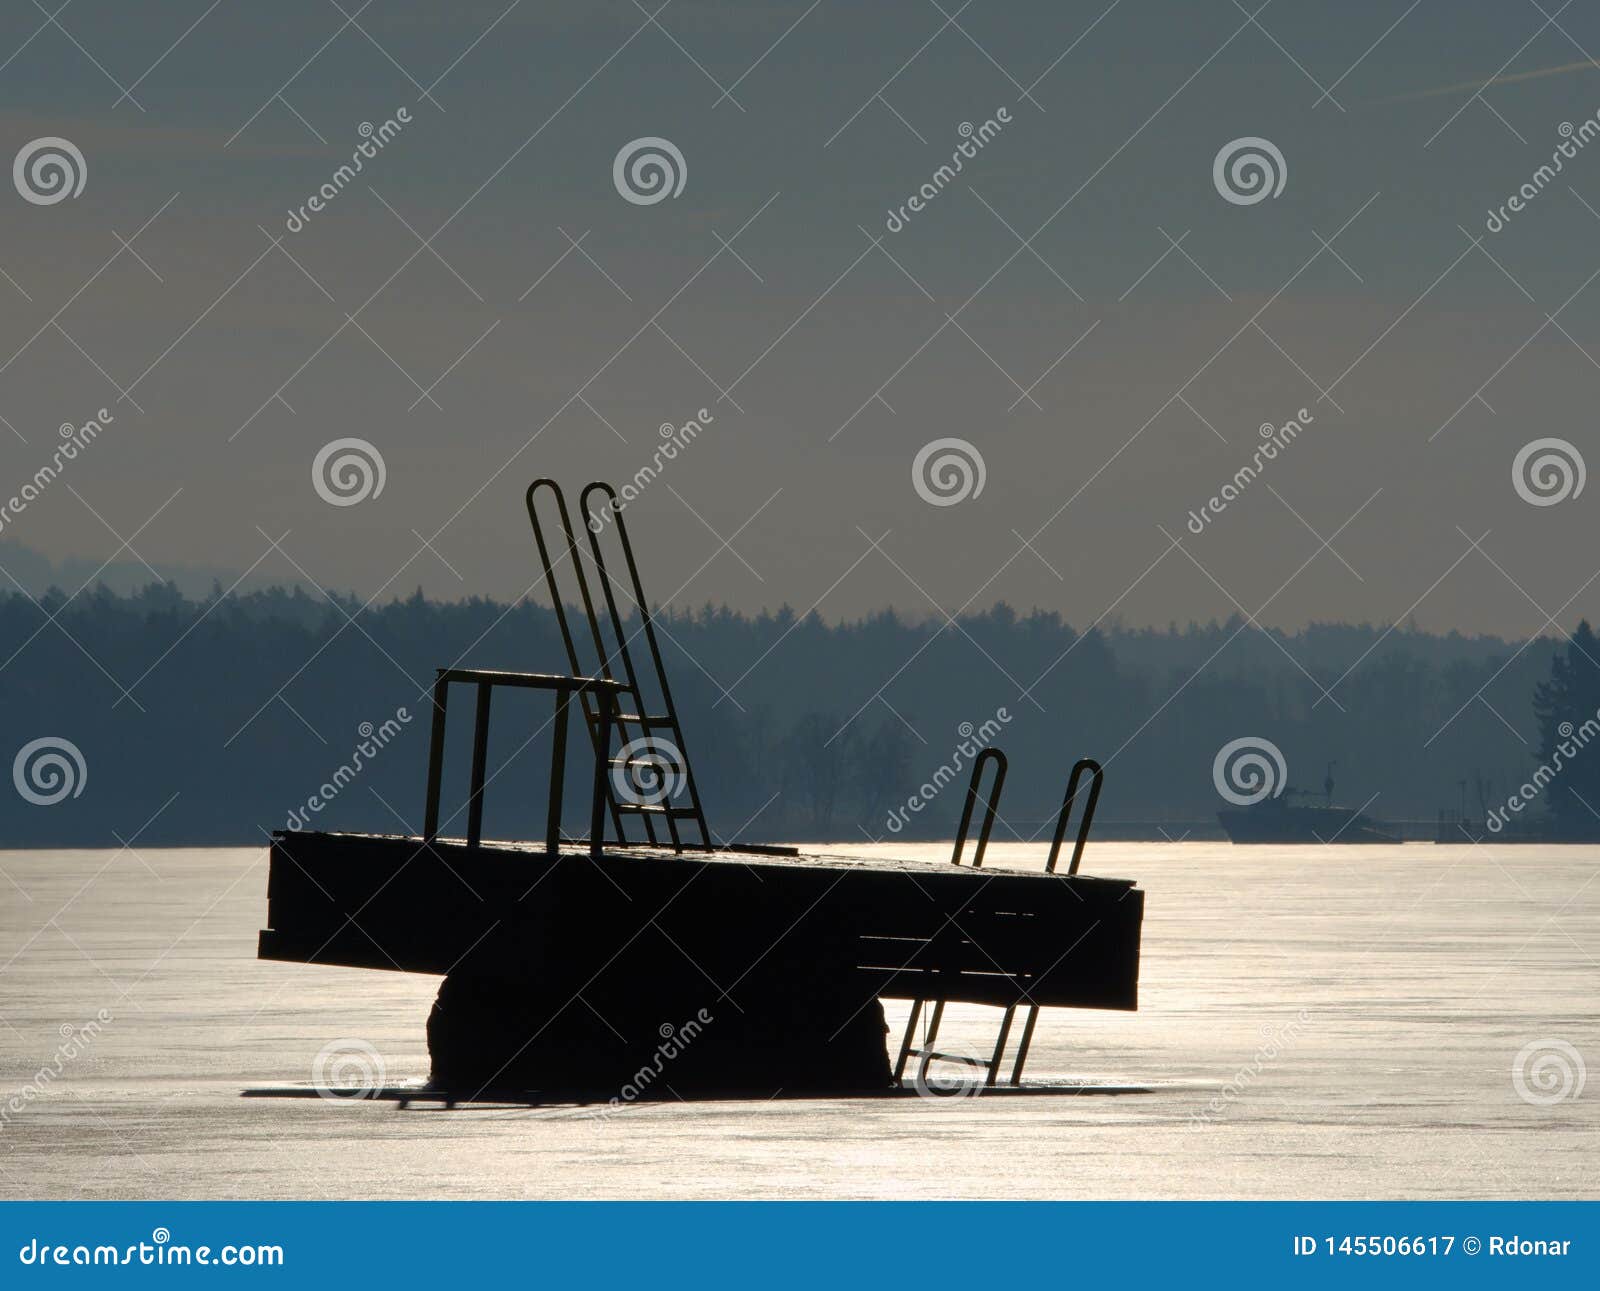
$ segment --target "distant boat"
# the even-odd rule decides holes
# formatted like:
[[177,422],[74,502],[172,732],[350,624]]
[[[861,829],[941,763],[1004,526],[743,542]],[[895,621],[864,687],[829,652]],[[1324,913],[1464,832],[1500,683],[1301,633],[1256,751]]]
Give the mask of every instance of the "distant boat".
[[1298,789],[1286,788],[1282,794],[1239,809],[1218,811],[1218,820],[1232,842],[1237,844],[1400,843],[1402,839],[1359,810],[1331,805],[1300,805],[1290,802],[1291,797],[1305,797]]

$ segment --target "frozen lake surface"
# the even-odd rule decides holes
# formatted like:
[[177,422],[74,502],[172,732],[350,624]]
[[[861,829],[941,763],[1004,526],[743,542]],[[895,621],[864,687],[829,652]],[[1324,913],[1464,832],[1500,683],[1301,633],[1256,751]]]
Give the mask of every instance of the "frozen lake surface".
[[[1147,895],[1140,1012],[1046,1011],[1029,1062],[1031,1081],[1143,1086],[1147,1092],[1112,1095],[635,1103],[601,1120],[581,1110],[245,1095],[311,1086],[313,1061],[330,1041],[363,1040],[380,1057],[388,1087],[423,1082],[428,1070],[424,1025],[437,978],[265,962],[253,958],[265,911],[266,849],[0,852],[0,1194],[6,1197],[351,1198],[1003,1198],[1600,1197],[1600,1074],[1582,1091],[1583,1060],[1600,1061],[1600,848],[1475,846],[1240,848],[1224,844],[1103,843],[1089,848],[1084,871],[1137,880]],[[997,1010],[952,1007],[940,1046],[981,1055],[992,1045]],[[829,847],[829,851],[947,859],[947,846]],[[988,865],[1039,866],[1043,849],[994,845]],[[891,1028],[902,1025],[906,1006],[890,1003]]]

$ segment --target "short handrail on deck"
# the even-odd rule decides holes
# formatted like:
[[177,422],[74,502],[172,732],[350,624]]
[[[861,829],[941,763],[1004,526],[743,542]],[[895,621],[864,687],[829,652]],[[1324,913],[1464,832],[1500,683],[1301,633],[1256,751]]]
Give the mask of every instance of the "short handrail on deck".
[[451,683],[471,684],[478,687],[468,808],[467,844],[475,847],[481,844],[483,804],[491,697],[496,686],[553,691],[555,696],[552,738],[551,775],[547,814],[546,845],[552,856],[559,851],[569,706],[573,694],[596,696],[600,730],[595,760],[590,839],[591,852],[597,856],[603,847],[608,763],[605,754],[622,684],[606,678],[460,668],[436,669],[423,841],[433,843],[438,832],[448,694]]

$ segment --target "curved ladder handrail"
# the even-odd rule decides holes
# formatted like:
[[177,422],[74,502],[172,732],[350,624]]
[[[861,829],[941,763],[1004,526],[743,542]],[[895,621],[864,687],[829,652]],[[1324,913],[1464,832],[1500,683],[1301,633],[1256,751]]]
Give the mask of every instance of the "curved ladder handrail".
[[[1015,1006],[1006,1009],[999,1040],[992,1059],[987,1063],[959,1055],[943,1054],[936,1050],[937,1036],[942,1022],[945,1000],[933,999],[922,1047],[914,1048],[916,1028],[929,999],[918,997],[913,1000],[893,1073],[895,1081],[902,1081],[909,1056],[919,1057],[918,1079],[924,1079],[929,1061],[937,1059],[981,1067],[986,1071],[986,1085],[994,1085],[1009,1032]],[[950,862],[960,867],[986,764],[993,763],[995,768],[988,793],[984,799],[984,811],[978,839],[970,864],[973,869],[981,867],[995,819],[1008,768],[1007,758],[998,748],[985,748],[974,761]]]
[[[607,680],[616,680],[611,658],[600,631],[594,605],[565,496],[559,482],[547,476],[534,479],[525,492],[525,502],[554,612],[573,675],[584,675],[586,671],[567,617],[568,604],[563,595],[537,504],[540,489],[548,489],[554,499],[566,547],[564,555],[570,562],[596,655],[596,675]],[[586,725],[600,757],[606,754],[600,747],[600,713],[591,708],[589,697],[580,696]],[[621,815],[614,795],[607,789],[608,813],[617,839],[627,839]],[[645,828],[649,841],[656,842],[653,826],[647,818]]]
[[[583,606],[591,626],[595,623],[593,602],[581,565],[578,547],[563,490],[557,480],[542,476],[531,483],[525,493],[525,501],[553,608],[574,675],[585,673],[567,619],[566,603],[556,576],[556,563],[552,558],[536,503],[537,492],[542,488],[548,488],[554,497],[566,544],[566,556],[570,559]],[[595,642],[601,676],[610,678],[609,660],[597,634]]]
[[[615,490],[605,481],[592,481],[580,492],[579,513],[583,519],[593,562],[600,577],[601,587],[617,638],[617,647],[630,681],[637,691],[637,679],[627,646],[628,638],[622,635],[623,617],[619,611],[613,591],[613,583],[600,542],[600,531],[591,522],[590,495],[599,490],[609,498],[610,523],[615,526],[632,588],[631,594],[636,606],[662,691],[662,700],[669,711],[675,711],[649,608],[647,604],[622,515],[620,500]],[[641,693],[638,698],[642,705],[645,699]]]
[[1054,874],[1081,778],[1087,771],[1091,776],[1089,792],[1079,824],[1068,872],[1068,876],[1077,875],[1104,780],[1104,770],[1098,762],[1090,758],[1078,759],[1072,767],[1046,866],[1046,873]]
[[[1104,779],[1104,769],[1092,758],[1081,758],[1071,769],[1046,868],[1046,873],[1054,873],[1067,826],[1082,777],[1087,772],[1091,777],[1088,796],[1079,825],[1068,871],[1069,877],[1077,874],[1093,819]],[[1029,1003],[1010,1080],[1013,1087],[1019,1084],[1039,1017],[1040,1005]]]
[[[914,999],[894,1071],[895,1080],[902,1080],[908,1058],[914,1054],[920,1059],[919,1079],[932,1059],[961,1062],[985,1071],[985,1085],[995,1085],[1018,1008],[1026,1008],[1026,1014],[1008,1084],[1019,1086],[1041,1010],[1037,1004],[1011,1004],[1004,1009],[996,1046],[989,1061],[942,1053],[935,1048],[945,1002],[935,999],[929,1014],[927,1032],[920,1048],[913,1048],[916,1027],[927,999]],[[1067,876],[1077,875],[1104,781],[1104,769],[1092,758],[1079,759],[1071,769],[1046,866],[1046,873],[1055,874],[1066,831],[1085,774],[1089,776],[1088,792],[1077,831]],[[973,868],[981,867],[1007,769],[1006,758],[998,749],[985,749],[975,761],[953,850],[952,863],[960,865],[980,788],[984,762],[995,761],[996,770],[986,802],[979,840],[971,863]]]
[[988,796],[985,801],[985,811],[971,865],[974,869],[981,867],[991,833],[1008,768],[1007,758],[998,748],[985,748],[975,759],[953,850],[952,864],[960,865],[985,763],[992,760],[997,766]]
[[[624,631],[624,618],[615,599],[614,584],[600,540],[605,523],[597,523],[590,497],[599,492],[608,500],[609,522],[615,529],[627,573],[629,594],[638,613],[656,678],[666,722],[673,735],[684,773],[694,823],[699,829],[703,849],[714,850],[691,765],[686,740],[673,697],[648,600],[645,595],[617,491],[606,481],[592,481],[581,490],[578,510],[587,534],[591,559],[599,577],[616,644],[616,648],[642,718],[647,718],[646,701],[628,645],[630,638]],[[669,809],[664,818],[674,847],[683,847],[675,815]],[[645,732],[663,724],[646,721],[640,724]],[[644,817],[647,832],[655,839],[650,816]]]

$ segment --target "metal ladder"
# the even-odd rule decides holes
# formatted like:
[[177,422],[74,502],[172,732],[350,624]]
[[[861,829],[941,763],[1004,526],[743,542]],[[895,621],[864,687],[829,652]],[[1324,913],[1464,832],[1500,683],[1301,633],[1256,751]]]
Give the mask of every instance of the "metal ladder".
[[[580,692],[580,701],[597,757],[606,761],[611,773],[604,777],[607,812],[618,844],[670,846],[674,851],[714,849],[656,635],[615,489],[603,482],[589,483],[580,494],[579,509],[587,536],[587,552],[579,547],[563,491],[555,479],[539,478],[527,488],[526,503],[556,618],[574,675],[593,675],[618,684],[609,697]],[[633,636],[645,636],[661,710],[650,714],[616,594],[620,587],[641,619]],[[556,570],[561,560],[569,560],[597,662],[592,670],[582,661]],[[548,488],[556,503],[564,546],[555,558],[536,504],[539,490]],[[607,526],[615,530],[626,568],[626,584],[610,573],[600,539]],[[611,644],[606,641],[583,562],[587,561],[598,578],[611,630]],[[639,794],[626,789],[635,775],[646,782],[658,776],[663,786],[682,781],[657,802],[653,789]],[[590,498],[597,492],[605,495],[602,514],[590,513]],[[644,838],[630,838],[626,822],[642,821]],[[614,730],[620,746],[615,757],[608,746]],[[604,722],[601,704],[613,706]],[[688,836],[691,828],[699,834],[699,842]]]
[[[913,1000],[894,1072],[895,1081],[902,1082],[909,1057],[918,1058],[918,1081],[923,1081],[930,1061],[945,1061],[972,1067],[985,1072],[985,1088],[996,1085],[1018,1004],[1005,1006],[996,1044],[990,1058],[984,1059],[937,1050],[936,1043],[945,1003],[942,999],[934,1000],[922,1046],[914,1046],[917,1024],[928,999],[920,998]],[[1086,772],[1091,778],[1067,874],[1077,874],[1105,775],[1098,762],[1087,758],[1076,761],[1071,770],[1044,871],[1054,875],[1081,780]],[[978,840],[971,862],[972,868],[980,868],[987,848],[1007,770],[1006,756],[997,749],[985,749],[975,760],[952,855],[952,864],[960,866],[986,762],[993,760],[997,767],[987,796]],[[1019,1086],[1041,1007],[1030,1002],[1008,1084]]]

